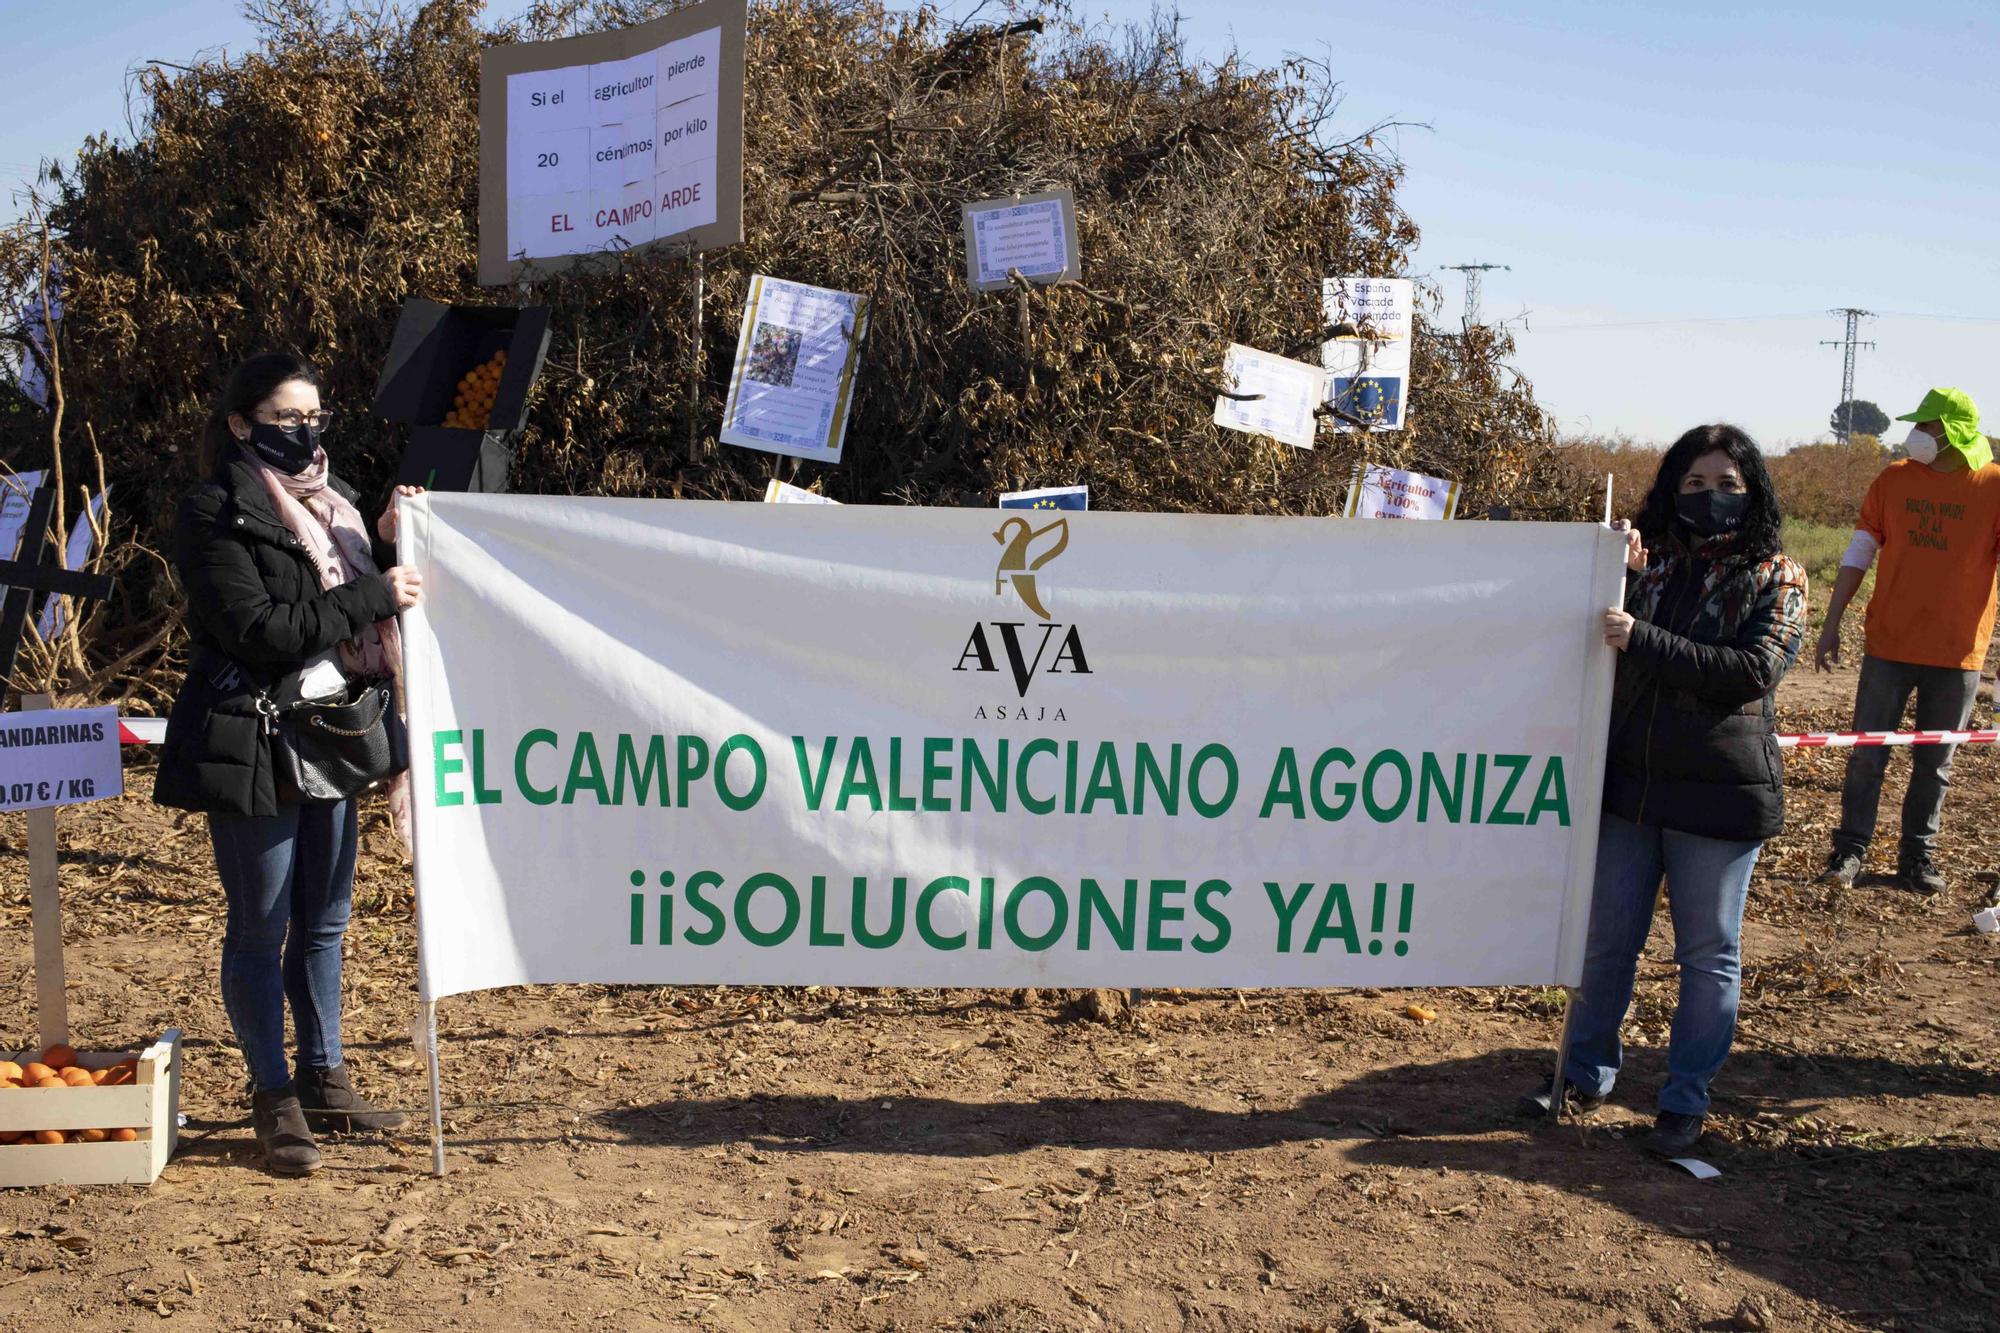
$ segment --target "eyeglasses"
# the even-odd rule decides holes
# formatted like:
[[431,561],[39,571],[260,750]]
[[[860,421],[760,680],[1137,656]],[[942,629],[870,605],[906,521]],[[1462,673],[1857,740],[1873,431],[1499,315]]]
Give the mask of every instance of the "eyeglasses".
[[316,431],[323,431],[330,425],[336,414],[331,410],[322,410],[306,413],[295,410],[289,410],[274,414],[269,422],[289,431],[304,426]]

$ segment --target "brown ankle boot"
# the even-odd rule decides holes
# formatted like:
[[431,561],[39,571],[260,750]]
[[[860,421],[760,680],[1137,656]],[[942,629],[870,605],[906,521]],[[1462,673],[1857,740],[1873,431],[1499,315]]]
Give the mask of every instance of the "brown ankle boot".
[[253,1128],[268,1169],[279,1175],[294,1176],[309,1174],[319,1168],[321,1160],[293,1084],[276,1089],[254,1092],[252,1102]]
[[297,1085],[307,1121],[322,1132],[340,1133],[396,1130],[406,1122],[406,1116],[400,1111],[377,1108],[357,1093],[349,1080],[344,1064],[326,1070],[306,1071],[300,1077]]

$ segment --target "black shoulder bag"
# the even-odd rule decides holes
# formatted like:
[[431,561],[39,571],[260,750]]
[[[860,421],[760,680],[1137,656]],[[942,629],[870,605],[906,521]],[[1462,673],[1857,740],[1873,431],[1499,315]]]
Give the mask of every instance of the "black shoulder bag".
[[277,797],[281,803],[345,800],[393,778],[408,769],[408,739],[405,724],[395,709],[393,681],[385,679],[351,681],[340,696],[278,707],[266,692],[259,695],[259,711],[264,715],[264,730],[272,739]]

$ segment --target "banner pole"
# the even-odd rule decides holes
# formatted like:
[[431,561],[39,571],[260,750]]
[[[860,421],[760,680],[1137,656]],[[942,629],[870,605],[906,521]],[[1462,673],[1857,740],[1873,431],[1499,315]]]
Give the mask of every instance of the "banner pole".
[[429,1088],[432,1141],[433,1177],[441,1177],[446,1173],[442,1112],[440,1065],[435,1000],[425,1000],[422,1004]]
[[1608,526],[1613,520],[1613,501],[1614,473],[1607,472],[1605,480],[1604,523]]
[[[427,1069],[432,1137],[433,1176],[445,1175],[440,1062],[435,998],[429,973],[425,931],[424,859],[421,855],[423,825],[427,822],[427,803],[417,782],[424,751],[412,746],[410,850],[418,960],[419,1022]],[[397,497],[397,558],[427,572],[430,565],[431,532],[430,497]],[[419,735],[431,719],[431,683],[426,672],[405,669],[402,682],[409,733]],[[397,614],[408,661],[410,647],[427,643],[430,631],[420,605]]]
[[1564,1104],[1566,1100],[1564,1083],[1567,1058],[1570,1046],[1575,993],[1575,987],[1563,986],[1564,1002],[1562,1020],[1556,1052],[1554,1075],[1552,1082],[1549,1114],[1550,1118],[1560,1123]]

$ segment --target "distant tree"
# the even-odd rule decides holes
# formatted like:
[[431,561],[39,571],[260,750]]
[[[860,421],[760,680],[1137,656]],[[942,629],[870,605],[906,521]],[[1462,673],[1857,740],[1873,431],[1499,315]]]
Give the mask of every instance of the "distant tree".
[[1639,441],[1624,433],[1569,436],[1562,441],[1564,452],[1601,496],[1602,479],[1609,473],[1613,478],[1613,497],[1615,516],[1625,518],[1635,517],[1654,481],[1665,446]]
[[[1851,435],[1880,436],[1890,427],[1890,418],[1877,404],[1866,400],[1850,400],[1839,405],[1832,413],[1829,424],[1836,436],[1844,438]],[[1851,408],[1851,421],[1848,416]]]
[[1786,518],[1833,526],[1852,526],[1869,485],[1890,459],[1875,436],[1857,433],[1849,440],[1798,445],[1767,457],[1770,473]]

